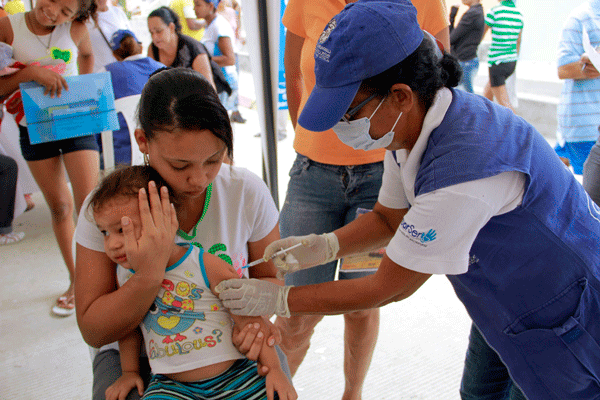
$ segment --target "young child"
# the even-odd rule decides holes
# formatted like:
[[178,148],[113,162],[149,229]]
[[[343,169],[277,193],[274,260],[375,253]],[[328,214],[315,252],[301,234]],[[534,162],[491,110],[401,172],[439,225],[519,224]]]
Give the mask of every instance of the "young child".
[[[227,263],[198,247],[173,243],[172,250],[161,288],[140,327],[119,341],[123,374],[106,392],[107,400],[124,398],[134,388],[142,395],[144,385],[139,373],[140,329],[142,334],[153,375],[143,399],[171,398],[194,399],[236,399],[263,398],[296,399],[297,395],[291,383],[284,374],[274,349],[264,345],[258,361],[270,368],[266,378],[256,374],[256,363],[249,360],[236,350],[231,339],[233,322],[244,325],[249,322],[262,322],[261,318],[248,319],[230,315],[212,289],[223,280],[238,277],[236,271]],[[124,215],[131,219],[138,240],[143,229],[138,203],[138,193],[152,181],[159,187],[166,185],[158,173],[148,166],[132,166],[117,170],[104,179],[90,199],[90,207],[96,223],[103,234],[105,251],[109,258],[117,264],[117,279],[121,286],[136,272],[129,269],[121,220]]]
[[[69,90],[64,76],[91,73],[93,66],[93,52],[86,26],[83,22],[87,19],[92,0],[38,0],[31,11],[0,18],[0,42],[12,46],[12,58],[24,67],[9,75],[0,76],[0,100],[19,90],[19,83],[34,81],[43,86],[46,94],[52,97],[61,95],[63,90]],[[22,116],[21,100],[17,92],[7,103],[7,107],[19,120],[19,130],[21,151],[36,182],[40,188],[49,206],[53,230],[70,277],[70,286],[57,300],[51,311],[57,316],[68,316],[74,314],[74,259],[72,251],[72,240],[75,227],[73,215],[78,213],[85,198],[97,183],[99,168],[98,146],[93,135],[31,145],[25,120]],[[64,72],[60,73],[47,67],[64,64]],[[67,171],[72,187],[72,194],[68,184],[63,170]]]

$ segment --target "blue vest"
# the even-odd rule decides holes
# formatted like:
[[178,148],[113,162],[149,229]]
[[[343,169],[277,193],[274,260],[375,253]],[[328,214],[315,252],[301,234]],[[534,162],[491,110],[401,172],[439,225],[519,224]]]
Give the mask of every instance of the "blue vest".
[[447,186],[492,176],[508,171],[520,171],[526,175],[526,188],[522,204],[513,211],[492,218],[479,232],[471,248],[468,272],[448,277],[475,324],[508,367],[512,377],[531,400],[600,399],[600,210],[562,163],[542,136],[530,125],[507,109],[494,104],[479,96],[452,89],[453,100],[442,123],[431,133],[415,183],[415,195],[421,195]]
[[[110,72],[115,96],[116,99],[132,95],[140,94],[144,85],[148,80],[150,75],[157,69],[164,67],[162,63],[156,61],[148,57],[137,59],[138,60],[117,62],[112,63],[105,66],[106,70]],[[129,132],[123,115],[119,113],[118,117],[120,128],[113,132],[113,144],[114,148],[115,164],[125,164],[129,165],[131,162],[131,146]],[[99,135],[98,136],[98,141],[101,147]]]

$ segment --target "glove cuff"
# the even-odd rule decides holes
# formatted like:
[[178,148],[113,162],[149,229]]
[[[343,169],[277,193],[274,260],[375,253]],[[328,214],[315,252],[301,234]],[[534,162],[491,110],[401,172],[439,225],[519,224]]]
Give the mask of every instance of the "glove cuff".
[[276,307],[275,314],[282,317],[289,318],[291,315],[288,304],[288,298],[289,290],[295,286],[289,285],[291,286],[284,286],[279,289],[278,294],[278,298],[276,302]]
[[327,257],[323,264],[333,261],[337,259],[337,254],[339,251],[339,242],[337,236],[333,232],[329,232],[324,234],[323,235],[327,243],[327,248],[328,252]]

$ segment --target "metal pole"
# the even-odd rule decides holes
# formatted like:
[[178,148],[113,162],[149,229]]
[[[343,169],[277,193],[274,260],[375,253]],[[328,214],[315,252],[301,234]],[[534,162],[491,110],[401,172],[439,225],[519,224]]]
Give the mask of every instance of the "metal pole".
[[279,207],[278,192],[277,155],[277,141],[275,136],[274,107],[270,56],[269,37],[269,29],[267,11],[267,0],[258,0],[258,15],[261,56],[265,120],[265,126],[266,130],[265,135],[267,152],[266,157],[263,153],[263,178],[266,182],[270,190],[276,205]]

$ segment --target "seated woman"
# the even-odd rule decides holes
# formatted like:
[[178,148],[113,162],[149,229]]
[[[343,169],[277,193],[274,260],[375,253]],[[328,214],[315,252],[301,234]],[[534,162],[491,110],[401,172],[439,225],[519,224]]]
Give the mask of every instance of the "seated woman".
[[[142,55],[142,44],[131,30],[118,30],[112,36],[109,42],[114,56],[118,61],[104,66],[111,75],[115,99],[140,94],[145,84],[149,78],[157,69],[165,67],[163,64],[149,57]],[[118,114],[120,129],[113,132],[113,143],[115,164],[131,164],[131,146],[129,130],[136,127],[127,127],[123,114]],[[97,136],[98,145],[102,147],[99,134]]]
[[213,79],[209,56],[200,42],[188,36],[181,33],[182,28],[177,14],[169,8],[163,6],[151,12],[148,17],[148,27],[151,35],[152,41],[148,48],[148,56],[170,67],[182,67],[192,69],[202,74],[215,87]]

